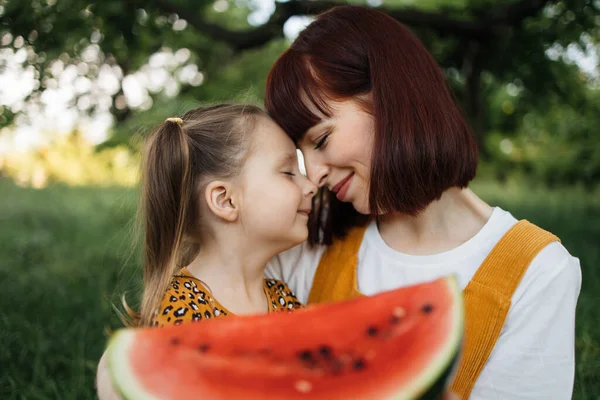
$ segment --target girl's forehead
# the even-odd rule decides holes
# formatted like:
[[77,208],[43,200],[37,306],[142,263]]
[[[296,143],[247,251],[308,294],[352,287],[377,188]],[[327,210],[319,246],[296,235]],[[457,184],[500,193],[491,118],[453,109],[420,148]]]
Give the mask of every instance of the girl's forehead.
[[284,152],[289,154],[290,152],[295,151],[296,147],[292,140],[277,123],[269,118],[263,118],[257,126],[252,136],[251,145],[252,153],[259,154],[273,153],[279,155]]

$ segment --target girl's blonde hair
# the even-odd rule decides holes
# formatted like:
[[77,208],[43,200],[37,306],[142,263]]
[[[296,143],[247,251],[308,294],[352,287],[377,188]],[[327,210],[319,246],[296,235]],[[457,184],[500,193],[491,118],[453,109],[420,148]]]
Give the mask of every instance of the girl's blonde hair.
[[125,324],[131,326],[149,326],[172,277],[178,269],[192,261],[199,249],[197,228],[199,219],[200,186],[206,177],[227,178],[238,175],[248,152],[247,136],[255,128],[258,117],[267,115],[262,109],[251,105],[222,104],[217,106],[202,107],[189,111],[180,118],[168,118],[150,134],[145,143],[142,166],[142,186],[138,216],[143,234],[143,292],[140,312],[135,312],[124,303],[125,309],[129,317]]

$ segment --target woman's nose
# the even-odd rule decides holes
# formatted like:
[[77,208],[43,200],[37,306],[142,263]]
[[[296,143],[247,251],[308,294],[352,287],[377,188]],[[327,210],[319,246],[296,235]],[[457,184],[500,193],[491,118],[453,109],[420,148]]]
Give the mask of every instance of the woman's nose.
[[310,181],[318,187],[323,187],[327,183],[327,179],[330,171],[329,167],[322,163],[317,161],[314,157],[306,156],[305,155],[304,159],[307,176]]

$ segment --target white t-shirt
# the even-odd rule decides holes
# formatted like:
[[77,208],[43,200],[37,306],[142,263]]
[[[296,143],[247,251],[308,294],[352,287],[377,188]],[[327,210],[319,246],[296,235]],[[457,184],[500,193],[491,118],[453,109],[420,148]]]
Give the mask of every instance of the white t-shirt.
[[[478,400],[511,399],[571,399],[574,381],[575,361],[574,349],[575,311],[581,285],[581,271],[578,258],[572,257],[560,243],[554,242],[544,248],[532,262],[512,297],[512,305],[499,338],[472,391],[470,399]],[[358,254],[358,290],[368,295],[395,288],[423,282],[455,273],[462,288],[466,286],[484,259],[501,238],[517,221],[511,214],[499,208],[495,208],[491,216],[482,229],[471,239],[454,249],[434,255],[418,256],[401,253],[389,247],[380,236],[375,222],[370,223],[366,231]],[[270,261],[266,270],[266,276],[285,281],[296,294],[299,300],[306,304],[317,266],[324,251],[324,245],[310,249],[306,243],[280,254]]]

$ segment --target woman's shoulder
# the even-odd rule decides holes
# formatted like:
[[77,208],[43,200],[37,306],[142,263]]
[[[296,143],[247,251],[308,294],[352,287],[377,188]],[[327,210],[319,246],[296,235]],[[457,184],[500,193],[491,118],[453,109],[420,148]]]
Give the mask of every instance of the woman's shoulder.
[[[552,240],[541,248],[532,258],[512,298],[513,302],[533,300],[540,296],[551,295],[551,291],[561,291],[567,289],[578,294],[581,283],[581,271],[579,259],[572,255],[558,237],[558,240]],[[494,229],[497,235],[498,243],[514,227],[520,222],[525,222],[516,218],[509,212],[496,207],[495,212]],[[525,239],[505,241],[507,245],[511,246],[511,252],[519,254],[531,245],[531,236],[525,235]],[[528,231],[534,234],[542,234],[546,227],[534,224],[533,229],[540,229],[536,232]]]
[[202,319],[227,315],[225,310],[214,309],[209,292],[203,283],[186,272],[187,270],[183,269],[172,277],[168,287],[164,294],[159,307],[156,311],[152,323],[153,326],[177,325],[186,322],[191,322],[198,321]]
[[579,259],[571,254],[563,244],[559,241],[555,241],[546,245],[533,259],[524,275],[520,284],[513,296],[513,303],[536,297],[556,296],[566,291],[570,292],[578,296],[581,288],[581,268]]
[[[570,275],[575,278],[581,274],[579,259],[570,253],[561,240],[557,233],[549,231],[544,225],[532,224],[534,228],[539,229],[536,234],[541,234],[545,231],[557,236],[556,240],[552,240],[541,249],[534,257],[531,262],[523,279],[526,280],[534,280],[541,279],[550,280],[554,277],[562,274],[566,275]],[[520,222],[525,222],[525,220],[519,220],[513,216],[510,212],[497,208],[501,216],[498,220],[497,225],[504,225],[500,228],[506,232]],[[514,242],[513,246],[525,247],[530,246],[531,237],[527,235],[527,238],[519,242]]]

